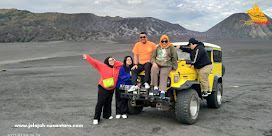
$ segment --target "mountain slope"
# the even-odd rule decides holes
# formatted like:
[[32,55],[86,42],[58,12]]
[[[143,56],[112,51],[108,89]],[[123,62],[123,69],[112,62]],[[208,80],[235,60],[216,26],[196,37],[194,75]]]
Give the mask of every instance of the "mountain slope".
[[[246,25],[242,27],[245,21],[248,21],[252,19],[247,15],[249,14],[242,13],[238,13],[230,16],[219,23],[207,31],[205,33],[211,36],[223,38],[236,38],[255,39],[271,39],[272,37],[272,25],[262,24],[260,24]],[[272,19],[267,16],[269,22],[272,22]]]
[[0,9],[0,42],[17,42],[40,41],[63,40],[89,40],[87,39],[103,40],[119,38],[128,38],[139,34],[140,32],[145,31],[150,35],[159,35],[163,34],[174,35],[196,35],[199,33],[197,32],[190,31],[177,24],[172,24],[168,22],[153,18],[148,17],[146,18],[132,18],[110,17],[100,17],[93,14],[86,13],[76,14],[48,13],[32,13],[28,11],[23,10],[11,9]]

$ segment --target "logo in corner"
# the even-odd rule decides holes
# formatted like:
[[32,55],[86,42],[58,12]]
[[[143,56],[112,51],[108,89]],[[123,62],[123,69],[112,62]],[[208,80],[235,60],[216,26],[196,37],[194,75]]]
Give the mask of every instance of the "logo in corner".
[[263,12],[259,8],[255,2],[255,7],[251,9],[246,11],[248,15],[249,15],[252,20],[246,21],[244,23],[242,26],[242,27],[246,25],[261,24],[271,24],[271,22],[266,21],[268,20],[265,16]]

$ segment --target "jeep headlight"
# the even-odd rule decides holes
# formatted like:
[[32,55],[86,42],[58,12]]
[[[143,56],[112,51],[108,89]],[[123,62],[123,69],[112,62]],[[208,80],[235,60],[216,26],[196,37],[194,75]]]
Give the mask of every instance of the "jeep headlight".
[[180,75],[174,75],[174,83],[177,83],[179,81],[180,77]]
[[169,76],[167,79],[167,87],[170,87],[171,85],[171,80]]

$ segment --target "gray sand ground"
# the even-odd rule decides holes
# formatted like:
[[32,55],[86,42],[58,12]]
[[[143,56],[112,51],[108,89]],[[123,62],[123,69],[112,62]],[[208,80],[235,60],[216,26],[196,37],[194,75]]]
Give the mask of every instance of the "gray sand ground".
[[[214,41],[212,42],[221,46],[223,51],[223,60],[226,67],[226,74],[223,79],[224,85],[224,90],[223,103],[221,109],[208,109],[204,99],[201,103],[201,107],[198,121],[193,125],[189,125],[179,124],[176,120],[173,112],[158,111],[154,108],[144,108],[143,112],[137,115],[129,115],[127,119],[102,120],[100,124],[96,126],[92,125],[92,121],[97,98],[97,83],[100,77],[98,72],[89,64],[83,60],[81,55],[88,52],[93,58],[103,61],[105,57],[112,56],[121,61],[125,55],[132,55],[130,51],[134,44],[122,44],[106,41],[78,42],[52,42],[30,43],[16,43],[0,44],[0,69],[6,69],[6,72],[0,71],[0,136],[16,135],[51,136],[74,136],[131,135],[136,136],[159,135],[172,135],[187,136],[191,135],[216,136],[272,136],[272,102],[271,98],[272,94],[272,40],[264,41]],[[30,124],[28,123],[61,124],[82,124],[84,128],[15,128],[15,124]],[[115,102],[113,99],[112,114],[115,115]]]

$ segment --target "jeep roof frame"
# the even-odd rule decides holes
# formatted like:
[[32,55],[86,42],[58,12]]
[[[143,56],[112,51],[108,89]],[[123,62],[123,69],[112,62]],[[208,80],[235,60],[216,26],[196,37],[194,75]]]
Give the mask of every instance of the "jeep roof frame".
[[[217,45],[210,43],[207,42],[203,42],[205,47],[217,48],[221,49],[221,47]],[[189,42],[174,42],[171,44],[176,45],[180,45],[184,46],[188,45]]]

